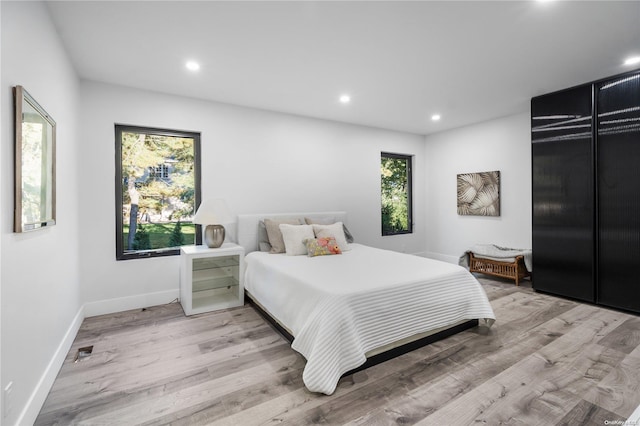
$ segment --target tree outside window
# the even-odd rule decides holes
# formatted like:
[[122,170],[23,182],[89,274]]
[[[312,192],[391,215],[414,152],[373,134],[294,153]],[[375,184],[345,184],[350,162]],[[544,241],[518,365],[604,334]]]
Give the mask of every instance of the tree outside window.
[[200,135],[196,133],[128,126],[116,125],[116,204],[117,234],[116,253],[119,260],[144,257],[151,257],[178,254],[180,245],[198,244],[201,238],[198,227],[192,223],[192,218],[200,201],[200,176],[199,167]]
[[388,153],[381,153],[381,200],[382,236],[391,235],[412,233],[412,191],[411,187],[412,183],[411,170],[412,157],[407,155]]

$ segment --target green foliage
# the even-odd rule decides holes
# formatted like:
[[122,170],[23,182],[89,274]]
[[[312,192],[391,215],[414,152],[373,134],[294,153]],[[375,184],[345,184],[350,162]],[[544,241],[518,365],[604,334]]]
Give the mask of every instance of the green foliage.
[[[136,189],[140,197],[139,203],[140,208],[159,210],[162,206],[160,200],[175,197],[184,202],[193,202],[194,194],[194,139],[159,135],[124,132],[122,138],[122,176],[128,181],[134,181]],[[171,180],[167,182],[155,177],[148,171],[152,168],[168,162],[171,166]],[[123,205],[131,202],[128,186],[123,183]],[[145,174],[149,175],[142,181]]]
[[[164,222],[178,220],[192,216],[195,211],[195,142],[193,138],[188,138],[132,132],[123,132],[121,144],[122,152],[122,192],[123,208],[123,222],[133,227],[138,221],[151,220],[158,222]],[[153,169],[163,165],[169,169],[169,176],[158,176]],[[172,243],[181,241],[178,233]],[[173,224],[170,230],[174,230]],[[183,244],[173,244],[178,246]]]
[[31,122],[25,121],[22,125],[22,187],[22,222],[37,222],[47,218],[47,211],[46,207],[43,181],[47,174],[47,163],[48,155],[42,151],[43,147],[43,125],[39,122]]
[[148,233],[143,225],[139,225],[137,228],[132,249],[137,250],[146,250],[151,249],[150,237]]
[[[142,225],[149,236],[151,246],[150,249],[158,249],[172,247],[170,244],[171,235],[173,234],[176,223],[146,223]],[[181,231],[184,241],[183,245],[195,243],[195,225],[189,222],[181,222]],[[128,236],[129,227],[124,224],[123,235],[123,239],[126,247]]]
[[132,178],[141,178],[149,168],[162,164],[169,153],[168,145],[162,140],[167,138],[153,135],[149,135],[138,133],[123,132],[122,137],[122,163],[123,175]]
[[386,157],[381,157],[381,205],[382,227],[383,235],[392,234],[410,231],[409,206],[409,193],[408,170],[408,160],[400,158]]
[[169,241],[169,246],[172,247],[178,247],[184,245],[184,236],[181,229],[181,223],[182,222],[178,221],[175,226],[171,234]]

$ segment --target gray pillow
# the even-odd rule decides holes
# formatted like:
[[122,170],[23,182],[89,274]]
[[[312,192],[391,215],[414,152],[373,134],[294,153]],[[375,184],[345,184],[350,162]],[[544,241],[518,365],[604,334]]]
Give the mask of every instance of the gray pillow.
[[272,247],[269,241],[265,223],[261,220],[258,225],[258,241],[259,251],[264,252],[270,252]]
[[285,253],[286,249],[283,238],[282,233],[279,227],[280,224],[284,224],[297,225],[303,224],[300,219],[292,218],[294,219],[265,219],[264,222],[269,242],[271,246],[270,253]]

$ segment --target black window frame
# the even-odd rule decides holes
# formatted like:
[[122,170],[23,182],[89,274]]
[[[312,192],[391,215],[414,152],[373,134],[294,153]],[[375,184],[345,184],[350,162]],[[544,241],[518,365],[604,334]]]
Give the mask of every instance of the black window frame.
[[[195,209],[197,210],[201,202],[201,136],[200,132],[187,131],[121,124],[115,123],[115,189],[116,235],[116,260],[124,260],[150,258],[180,255],[180,248],[167,248],[125,253],[124,249],[123,234],[124,225],[123,220],[122,179],[122,134],[126,132],[151,134],[165,136],[191,138],[194,140],[194,189]],[[196,225],[195,230],[195,241],[194,245],[202,245],[202,229],[201,225]]]
[[[380,161],[384,158],[398,159],[406,161],[407,165],[407,203],[408,229],[394,232],[385,231],[381,216],[381,236],[390,236],[397,235],[412,234],[414,226],[413,217],[413,175],[412,171],[413,167],[413,155],[387,152],[381,152]],[[382,198],[381,200],[381,209],[382,207]],[[380,189],[382,194],[382,186]]]

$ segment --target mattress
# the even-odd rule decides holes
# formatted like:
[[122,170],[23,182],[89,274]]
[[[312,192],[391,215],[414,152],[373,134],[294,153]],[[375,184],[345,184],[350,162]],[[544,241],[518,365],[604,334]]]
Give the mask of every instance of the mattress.
[[464,320],[480,319],[482,324],[491,325],[495,316],[484,291],[475,278],[465,269],[457,265],[357,244],[349,244],[351,249],[340,255],[313,257],[251,252],[245,258],[245,287],[264,308],[295,336],[291,346],[307,359],[302,379],[310,391],[332,394],[342,374],[366,362],[366,353],[420,333],[453,325]]

